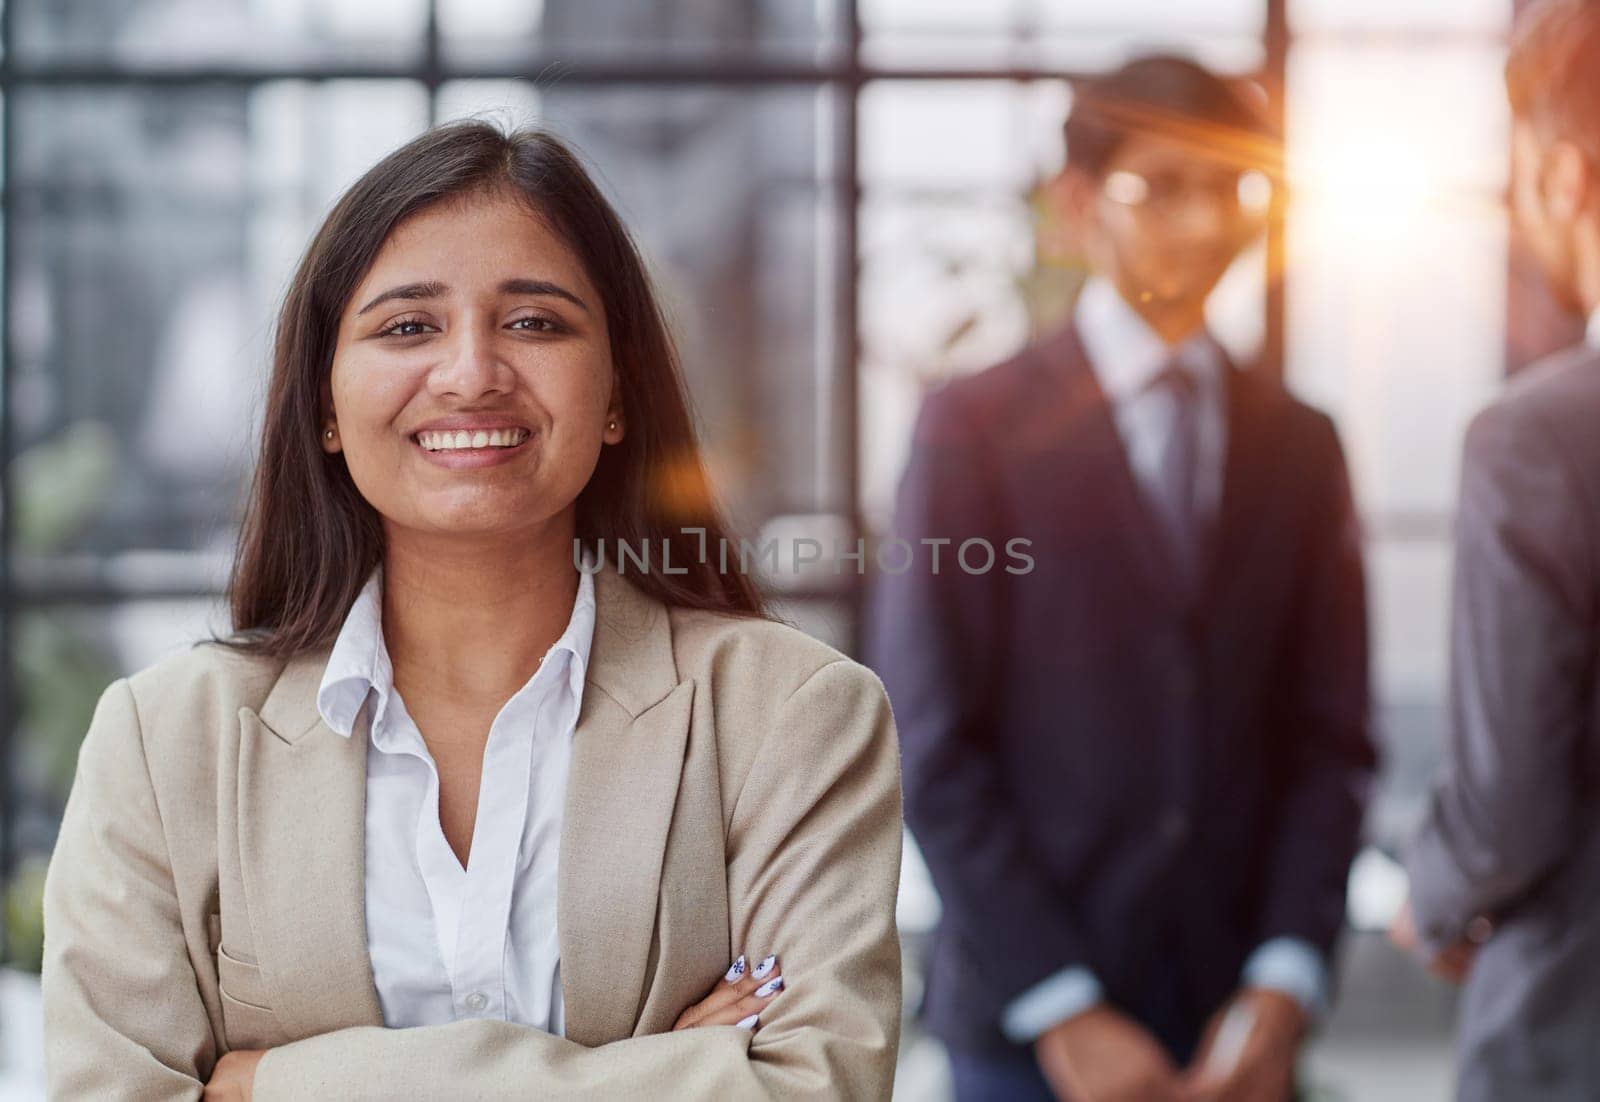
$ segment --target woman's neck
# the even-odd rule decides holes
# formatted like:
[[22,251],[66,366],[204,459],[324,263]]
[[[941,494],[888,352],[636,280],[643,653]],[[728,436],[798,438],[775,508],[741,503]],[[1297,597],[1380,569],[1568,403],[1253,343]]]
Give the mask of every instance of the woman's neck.
[[394,669],[395,684],[403,696],[420,692],[468,707],[499,705],[530,679],[548,649],[567,629],[580,579],[573,558],[571,517],[535,533],[500,534],[480,542],[458,535],[389,532],[383,568],[383,633]]

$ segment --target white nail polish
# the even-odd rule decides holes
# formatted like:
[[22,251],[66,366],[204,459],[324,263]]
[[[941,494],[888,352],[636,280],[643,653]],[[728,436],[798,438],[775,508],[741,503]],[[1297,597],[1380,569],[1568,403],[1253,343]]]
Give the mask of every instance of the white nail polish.
[[759,987],[754,993],[756,997],[766,998],[772,995],[783,988],[783,980],[781,976],[778,976]]
[[742,953],[732,965],[725,975],[725,981],[731,983],[736,981],[744,975],[746,968],[746,958]]
[[753,978],[760,980],[765,979],[767,975],[771,972],[776,962],[776,954],[769,956],[760,962],[752,974]]
[[753,1014],[743,1019],[736,1024],[738,1028],[742,1029],[753,1030],[756,1026],[759,1014]]

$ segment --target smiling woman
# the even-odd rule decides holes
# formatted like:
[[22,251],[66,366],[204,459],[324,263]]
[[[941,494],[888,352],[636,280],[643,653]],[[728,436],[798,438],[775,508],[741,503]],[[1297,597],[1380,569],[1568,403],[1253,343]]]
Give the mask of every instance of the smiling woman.
[[[381,161],[338,202],[306,252],[280,317],[260,455],[231,586],[235,631],[110,685],[91,722],[45,889],[46,1064],[53,1098],[210,1098],[709,1097],[886,1097],[892,1080],[900,1022],[900,963],[894,916],[901,838],[897,742],[883,687],[862,665],[765,616],[744,573],[724,573],[697,551],[727,533],[706,482],[671,341],[632,240],[573,155],[548,133],[462,122],[431,130]],[[656,568],[622,574],[602,556],[606,541],[664,545]]]
[[[760,599],[745,576],[697,561],[698,528],[714,539],[725,529],[703,470],[673,345],[636,247],[572,152],[547,132],[527,130],[508,136],[481,122],[435,128],[383,159],[339,200],[308,249],[281,311],[261,452],[232,587],[234,622],[248,651],[284,657],[332,640],[342,616],[384,553],[383,517],[408,529],[438,530],[437,510],[492,510],[467,525],[557,524],[549,539],[668,541],[686,573],[652,572],[635,580],[647,594],[675,606],[758,613]],[[423,430],[469,431],[500,423],[529,430],[532,444],[490,480],[445,480],[413,436]],[[471,453],[450,457],[449,470],[477,464]],[[566,401],[581,404],[557,420],[550,411]],[[293,513],[301,524],[277,523]]]

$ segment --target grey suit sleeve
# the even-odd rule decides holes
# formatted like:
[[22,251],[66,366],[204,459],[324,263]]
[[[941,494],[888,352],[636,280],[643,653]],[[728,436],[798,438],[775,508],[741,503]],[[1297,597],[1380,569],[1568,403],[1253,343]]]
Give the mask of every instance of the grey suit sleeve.
[[1528,404],[1501,404],[1480,414],[1469,431],[1465,449],[1458,520],[1452,634],[1450,759],[1408,855],[1414,909],[1421,939],[1435,950],[1458,940],[1470,919],[1509,908],[1563,858],[1574,841],[1577,769],[1585,723],[1585,682],[1595,604],[1593,534],[1585,525],[1594,512],[1558,439]]

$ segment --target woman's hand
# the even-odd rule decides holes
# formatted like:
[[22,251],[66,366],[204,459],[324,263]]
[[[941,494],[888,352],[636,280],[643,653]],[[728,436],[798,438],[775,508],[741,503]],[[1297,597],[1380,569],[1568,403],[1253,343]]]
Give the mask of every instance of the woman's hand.
[[778,971],[777,955],[765,957],[753,970],[747,969],[745,955],[740,955],[722,979],[701,1002],[685,1010],[674,1025],[674,1031],[700,1026],[731,1025],[753,1030],[757,1028],[759,1014],[783,988],[783,980]]
[[265,1050],[239,1050],[225,1053],[217,1062],[203,1092],[202,1099],[206,1102],[249,1102],[253,1097],[253,1080],[257,1064],[265,1054]]

